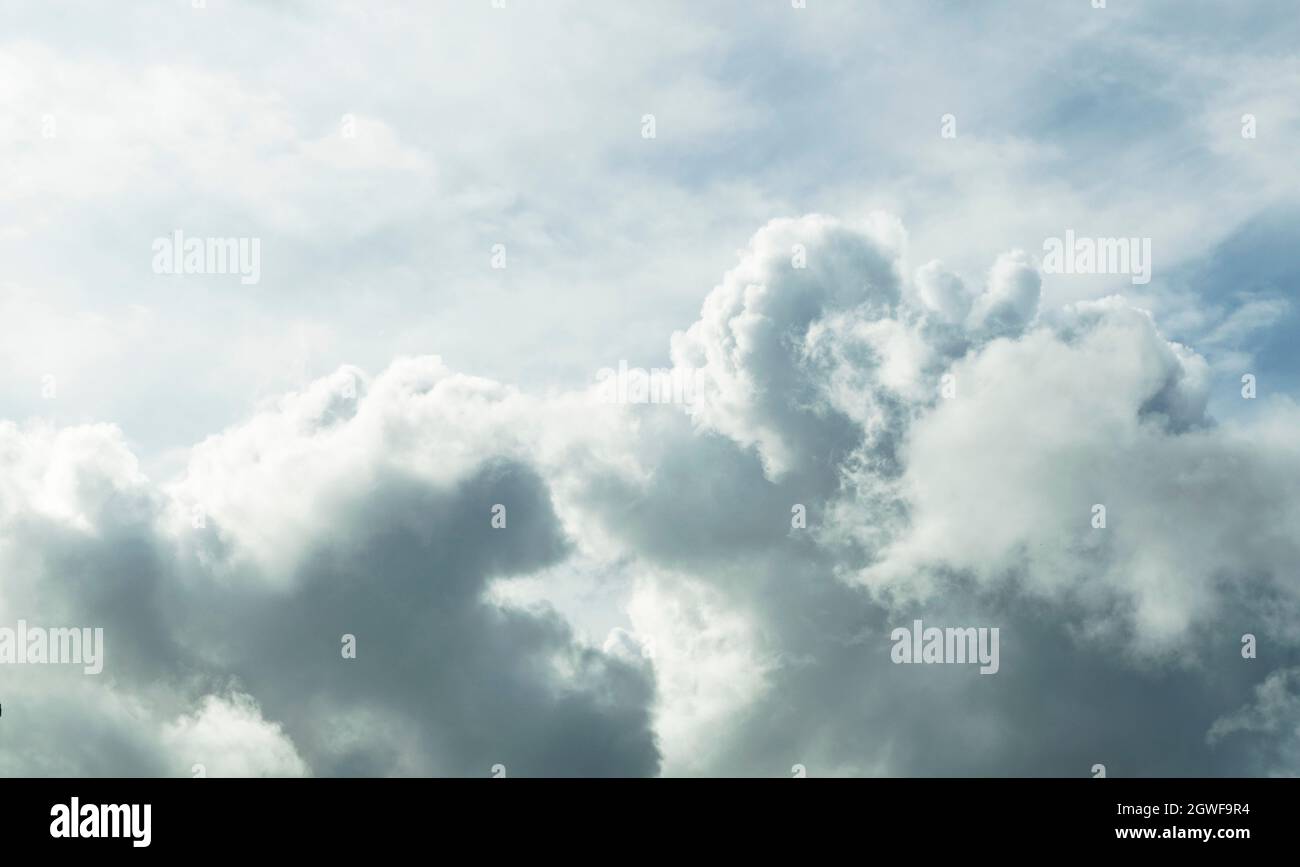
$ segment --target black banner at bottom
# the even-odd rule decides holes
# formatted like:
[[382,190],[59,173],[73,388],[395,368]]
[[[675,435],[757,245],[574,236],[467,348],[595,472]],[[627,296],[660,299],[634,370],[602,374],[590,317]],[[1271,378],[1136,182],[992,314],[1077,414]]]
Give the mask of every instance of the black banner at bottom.
[[809,855],[827,845],[852,845],[866,852],[895,843],[919,843],[927,853],[971,847],[989,852],[1042,851],[1042,847],[1186,852],[1195,847],[1219,857],[1253,846],[1280,846],[1291,842],[1300,783],[1281,779],[871,779],[806,779],[766,780],[313,779],[301,780],[195,779],[0,779],[7,851],[35,849],[128,854],[165,853],[254,854],[271,850],[338,855],[351,850],[444,846],[482,848],[485,854],[598,853],[611,837],[628,853]]

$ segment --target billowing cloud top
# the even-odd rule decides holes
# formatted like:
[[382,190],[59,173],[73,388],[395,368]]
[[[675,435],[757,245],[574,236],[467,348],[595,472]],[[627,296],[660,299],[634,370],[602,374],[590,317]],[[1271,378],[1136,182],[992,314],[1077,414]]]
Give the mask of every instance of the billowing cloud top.
[[[496,764],[512,775],[787,774],[794,763],[818,774],[1084,774],[1096,762],[1122,774],[1295,772],[1296,565],[1300,557],[1300,407],[1279,395],[1251,422],[1218,423],[1209,413],[1210,363],[1193,349],[1165,338],[1152,315],[1119,296],[1044,311],[1036,262],[1021,250],[998,255],[978,288],[936,262],[906,267],[907,236],[899,220],[881,213],[854,223],[816,215],[764,225],[704,301],[697,322],[671,336],[671,364],[700,385],[687,405],[608,402],[591,389],[536,393],[452,370],[434,356],[400,358],[373,376],[346,366],[195,445],[173,479],[146,479],[121,431],[109,425],[0,424],[0,603],[9,620],[104,628],[103,673],[53,666],[5,666],[2,771],[17,774],[298,774],[485,774]],[[994,678],[961,666],[896,666],[890,655],[892,629],[914,622],[999,628],[1002,660]],[[625,622],[606,636],[586,634],[581,599],[612,591]],[[1260,647],[1257,660],[1241,653],[1245,634]]]

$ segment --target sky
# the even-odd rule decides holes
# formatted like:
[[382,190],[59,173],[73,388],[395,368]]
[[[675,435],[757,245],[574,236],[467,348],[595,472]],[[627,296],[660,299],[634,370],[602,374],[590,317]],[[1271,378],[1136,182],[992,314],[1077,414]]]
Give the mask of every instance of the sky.
[[[0,729],[0,774],[40,776],[1143,776],[1294,775],[1300,771],[1300,193],[1300,25],[1289,2],[1001,2],[464,0],[428,3],[171,0],[118,5],[0,0]],[[103,668],[5,661],[3,628],[30,625],[103,629]],[[897,629],[998,629],[997,672],[954,660],[900,663]],[[1123,246],[1128,267],[1060,267],[1050,250],[1078,239]],[[679,386],[666,401],[647,400],[634,371],[655,368]],[[242,254],[203,274],[223,238]]]

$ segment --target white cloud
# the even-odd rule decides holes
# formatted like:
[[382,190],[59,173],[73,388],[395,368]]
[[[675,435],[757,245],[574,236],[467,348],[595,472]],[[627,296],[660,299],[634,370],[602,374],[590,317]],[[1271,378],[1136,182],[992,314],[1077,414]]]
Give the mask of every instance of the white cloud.
[[971,327],[997,334],[1017,333],[1034,319],[1039,305],[1041,281],[1037,268],[1024,252],[1018,250],[999,256],[990,272],[986,291],[975,299],[970,315]]
[[228,696],[206,695],[195,712],[182,715],[164,727],[162,735],[163,746],[175,757],[177,766],[183,768],[201,764],[205,777],[278,777],[307,775],[307,768],[281,727],[263,719],[255,701],[249,695],[234,693]]

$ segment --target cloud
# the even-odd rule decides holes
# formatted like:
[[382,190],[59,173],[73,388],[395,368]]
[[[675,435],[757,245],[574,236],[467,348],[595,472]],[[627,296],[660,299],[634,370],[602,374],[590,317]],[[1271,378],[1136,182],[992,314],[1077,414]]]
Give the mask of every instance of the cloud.
[[[435,358],[399,362],[367,385],[356,371],[342,370],[195,448],[190,469],[165,492],[143,477],[114,427],[102,426],[61,429],[0,427],[6,446],[0,554],[15,579],[5,583],[4,611],[16,619],[103,626],[106,646],[103,682],[52,681],[49,699],[67,710],[66,689],[101,691],[111,703],[128,703],[153,729],[111,763],[86,761],[72,772],[188,773],[191,761],[231,774],[485,775],[498,762],[520,775],[639,775],[655,773],[659,759],[647,709],[655,691],[651,673],[577,642],[554,610],[506,610],[485,597],[488,581],[538,570],[563,558],[567,545],[541,478],[511,447],[516,440],[509,389],[446,371]],[[79,723],[102,740],[124,738],[116,715],[91,715]],[[55,741],[7,760],[18,771],[44,769]],[[247,753],[214,755],[242,730]],[[490,525],[495,504],[507,504],[507,528]],[[212,689],[235,683],[233,698],[212,698]],[[343,643],[355,637],[356,659],[343,658]]]
[[0,769],[8,776],[68,777],[73,776],[303,776],[308,770],[280,726],[265,720],[254,699],[238,692],[205,695],[190,703],[168,690],[129,689],[121,682],[35,671],[12,674],[5,679],[5,714],[9,737],[6,749],[0,752]]
[[1036,267],[1022,250],[1000,255],[990,272],[987,291],[977,298],[970,315],[972,327],[998,335],[1016,334],[1032,321],[1037,311],[1040,297],[1041,278]]
[[691,406],[692,416],[702,427],[723,433],[742,445],[755,445],[769,474],[778,475],[818,458],[849,434],[842,419],[823,402],[817,375],[799,352],[812,324],[833,310],[864,308],[872,318],[888,316],[900,301],[900,290],[891,252],[904,242],[901,223],[880,214],[861,231],[821,216],[774,221],[755,234],[740,261],[705,300],[700,319],[687,330],[673,336],[672,355],[676,365],[688,371],[702,370],[705,380],[704,396]]
[[[1206,753],[1199,730],[1252,683],[1235,652],[1240,633],[1259,629],[1294,655],[1297,599],[1287,580],[1296,552],[1297,504],[1294,403],[1280,398],[1252,425],[1219,424],[1207,414],[1208,361],[1161,334],[1150,314],[1119,298],[1080,303],[1043,321],[1037,317],[1039,278],[1026,255],[999,256],[966,329],[939,315],[920,287],[897,284],[899,248],[881,245],[871,229],[830,231],[824,217],[797,223],[774,223],[761,231],[703,306],[700,321],[674,339],[674,361],[708,370],[714,385],[690,410],[692,432],[666,407],[638,407],[630,453],[643,456],[647,472],[575,507],[587,517],[572,523],[623,539],[651,572],[637,596],[638,623],[674,622],[674,647],[731,647],[751,673],[743,690],[723,690],[701,664],[707,652],[676,659],[657,644],[662,726],[679,728],[705,692],[716,699],[708,714],[729,720],[733,734],[721,752],[674,732],[668,740],[669,769],[782,775],[793,760],[828,773],[1080,773],[1109,757],[1121,773],[1225,773],[1239,757]],[[1002,672],[987,686],[946,672],[919,677],[887,663],[889,626],[916,616],[943,623],[1000,625],[1011,640]],[[813,277],[838,284],[811,291],[787,255],[799,243],[812,262],[855,264]],[[678,611],[691,585],[720,595],[693,615]],[[1161,751],[1162,738],[1186,747],[1200,764],[1171,763]],[[1026,707],[1051,702],[1052,725],[1026,722]],[[797,502],[809,510],[809,531],[791,530],[789,509]],[[957,707],[966,713],[961,736],[942,724]],[[1092,527],[1095,505],[1108,508],[1105,529]],[[1156,695],[1185,718],[1154,712]]]
[[[4,121],[8,137],[23,146],[14,149],[16,163],[0,190],[0,200],[21,207],[25,222],[13,225],[27,233],[67,210],[133,193],[151,201],[183,196],[200,197],[234,213],[224,226],[208,226],[206,233],[250,235],[269,229],[300,236],[323,232],[364,234],[399,214],[409,214],[409,204],[397,191],[402,185],[432,185],[434,167],[429,155],[404,143],[395,128],[379,118],[342,112],[325,128],[307,128],[277,92],[254,91],[232,73],[210,71],[185,64],[130,67],[120,63],[71,58],[31,41],[0,46],[0,65],[13,115]],[[153,234],[168,235],[176,226],[159,225]],[[344,219],[339,203],[352,203]]]
[[[671,337],[672,363],[705,383],[691,405],[599,403],[596,388],[538,394],[453,370],[436,357],[401,358],[373,376],[346,366],[193,446],[184,470],[161,484],[145,477],[120,431],[111,426],[0,425],[0,562],[12,576],[1,597],[12,615],[105,626],[109,648],[103,681],[62,677],[23,701],[69,709],[88,690],[111,711],[84,720],[93,744],[124,744],[111,766],[84,754],[58,765],[53,734],[6,762],[12,768],[184,773],[234,731],[248,730],[247,751],[212,766],[217,773],[482,775],[499,762],[513,775],[784,774],[797,762],[816,774],[1082,774],[1099,761],[1122,773],[1231,773],[1249,759],[1207,743],[1203,733],[1250,694],[1253,670],[1236,652],[1241,633],[1257,633],[1284,660],[1295,655],[1297,599],[1289,581],[1300,525],[1298,407],[1278,398],[1250,423],[1219,424],[1207,413],[1208,360],[1162,335],[1152,315],[1116,297],[1041,315],[1038,272],[1022,252],[999,256],[965,320],[948,295],[963,286],[936,265],[906,276],[907,237],[899,220],[882,214],[856,223],[815,215],[763,225],[703,303],[698,321]],[[993,678],[954,666],[895,666],[890,660],[890,627],[919,618],[937,625],[1000,626],[1002,666]],[[598,644],[579,633],[570,584],[604,580],[622,587],[622,621]],[[121,719],[147,718],[145,734],[128,735]],[[352,635],[356,659],[340,652]]]
[[[874,4],[631,3],[521,2],[376,17],[372,4],[209,4],[205,10],[14,4],[0,40],[0,248],[0,419],[0,510],[0,618],[104,626],[109,658],[100,678],[48,666],[0,667],[4,773],[189,774],[194,752],[229,751],[209,772],[289,774],[534,773],[787,775],[795,762],[822,774],[1080,774],[1103,761],[1112,775],[1288,772],[1288,704],[1254,692],[1300,664],[1294,571],[1298,527],[1294,331],[1297,26],[1282,0],[1235,7],[1060,4],[1027,17],[1008,4]],[[928,623],[1002,626],[1003,661],[996,677],[888,663],[889,629],[920,615]],[[1114,275],[1039,275],[1031,253],[1069,229],[1091,236],[1152,238],[1156,267],[1145,287]],[[193,236],[257,236],[264,256],[261,283],[151,272],[151,241],[178,228]],[[703,387],[691,406],[601,405],[588,387],[595,371],[623,360],[698,374]],[[1206,740],[1215,722],[1259,705],[1272,723]],[[1260,662],[1239,657],[1245,632],[1260,637]],[[224,730],[247,734],[247,754],[224,745]],[[1240,398],[1244,372],[1257,376],[1258,400]],[[508,269],[489,266],[494,244],[508,247]],[[341,658],[342,635],[357,637],[357,660]]]
[[968,314],[972,299],[968,294],[959,276],[945,270],[941,262],[937,260],[933,260],[917,270],[914,280],[922,303],[949,323],[961,323]]
[[[1265,575],[1285,592],[1285,577],[1297,554],[1293,532],[1300,452],[1268,430],[1217,427],[1205,416],[1207,365],[1200,357],[1161,338],[1150,318],[1115,301],[1079,307],[1061,335],[1043,328],[1013,342],[997,341],[954,365],[957,398],[937,404],[911,431],[899,493],[909,506],[910,526],[863,575],[866,580],[920,593],[936,569],[957,569],[992,584],[1015,578],[1022,589],[1096,608],[1112,629],[1125,621],[1133,642],[1149,650],[1182,641],[1194,620],[1212,620],[1219,611],[1223,584]],[[1292,425],[1299,419],[1295,405],[1278,404],[1275,424]],[[1096,506],[1106,507],[1106,528],[1092,526]],[[1118,598],[1131,614],[1118,619],[1112,608]]]
[[279,725],[266,723],[253,699],[245,694],[236,693],[227,697],[207,695],[195,712],[183,715],[165,726],[162,737],[163,743],[179,760],[177,765],[183,765],[184,757],[192,757],[195,764],[202,765],[203,776],[258,777],[303,776],[307,768]]
[[1251,772],[1274,776],[1295,776],[1300,773],[1300,691],[1298,681],[1300,668],[1292,667],[1271,672],[1265,680],[1256,687],[1253,702],[1216,720],[1207,732],[1206,739],[1212,746],[1230,738],[1254,735]]

